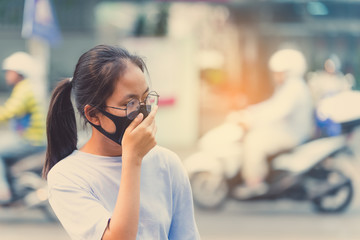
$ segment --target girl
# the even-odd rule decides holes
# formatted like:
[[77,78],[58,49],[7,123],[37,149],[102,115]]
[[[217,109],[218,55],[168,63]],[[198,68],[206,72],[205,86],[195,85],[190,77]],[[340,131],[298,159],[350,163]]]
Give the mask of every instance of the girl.
[[[47,119],[47,129],[48,147],[43,177],[47,177],[49,190],[49,202],[60,221],[72,239],[100,240],[117,239],[172,239],[187,240],[200,239],[195,222],[190,184],[179,159],[175,154],[164,148],[156,146],[155,137],[156,128],[154,119],[157,109],[158,95],[149,88],[144,75],[146,67],[142,59],[137,56],[129,54],[124,48],[100,45],[91,49],[80,57],[72,79],[64,79],[53,92]],[[77,133],[75,115],[71,100],[72,91],[76,106],[82,118],[92,126],[92,134],[90,139],[81,149],[77,150]]]

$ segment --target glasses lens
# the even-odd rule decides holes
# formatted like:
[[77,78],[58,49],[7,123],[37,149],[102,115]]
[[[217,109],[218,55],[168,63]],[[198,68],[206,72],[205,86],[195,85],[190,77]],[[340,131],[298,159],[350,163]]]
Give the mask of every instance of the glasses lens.
[[151,112],[152,107],[156,106],[158,103],[158,96],[154,94],[151,94],[151,93],[147,96],[146,100],[145,105],[146,103],[146,108],[148,112]]
[[[127,105],[127,118],[131,120],[132,120],[139,114],[140,110],[140,101],[137,99],[132,99]],[[158,96],[156,92],[150,92],[146,98],[144,102],[146,107],[146,110],[149,114],[151,111],[152,107],[156,106],[158,103]]]
[[137,116],[139,112],[140,104],[139,100],[135,99],[132,99],[127,105],[127,115],[128,119],[132,120]]

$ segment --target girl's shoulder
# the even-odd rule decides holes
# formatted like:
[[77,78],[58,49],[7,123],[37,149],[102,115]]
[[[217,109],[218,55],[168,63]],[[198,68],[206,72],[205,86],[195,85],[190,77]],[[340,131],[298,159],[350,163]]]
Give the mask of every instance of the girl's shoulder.
[[146,157],[147,158],[154,160],[154,159],[162,162],[164,161],[169,164],[177,164],[181,163],[181,161],[178,155],[174,152],[164,147],[157,145],[150,151]]
[[152,149],[143,161],[144,163],[144,160],[149,163],[153,163],[155,162],[157,166],[161,166],[166,168],[169,171],[173,173],[176,172],[180,172],[182,175],[185,171],[185,169],[182,162],[180,158],[176,153],[171,150],[161,146],[157,146]]
[[[89,171],[91,166],[89,163],[92,159],[89,157],[84,157],[84,153],[76,150],[54,165],[49,172],[47,177],[48,181],[48,184],[54,183],[58,183],[67,180],[71,180],[71,182],[86,182],[86,179],[90,178],[91,172]],[[90,163],[93,164],[93,161]]]
[[178,158],[177,154],[171,150],[162,146],[156,145],[149,153],[150,156],[154,156],[170,158]]
[[96,155],[80,151],[81,150],[74,150],[72,153],[59,162],[51,169],[49,173],[54,172],[77,172],[83,170],[87,170],[95,168],[100,168],[108,166],[110,167],[117,166],[122,163],[121,157],[113,157]]
[[51,169],[49,172],[49,174],[57,172],[63,172],[63,170],[68,169],[75,168],[74,164],[75,162],[75,166],[78,161],[76,161],[78,158],[78,151],[76,150],[69,155],[60,161],[55,164]]
[[75,162],[76,157],[76,153],[75,151],[60,161],[55,164],[50,170],[47,176],[48,182],[51,180],[55,178],[59,175],[66,176],[68,172],[72,172],[72,171],[76,172],[76,164],[75,165],[71,163],[76,163],[76,160]]

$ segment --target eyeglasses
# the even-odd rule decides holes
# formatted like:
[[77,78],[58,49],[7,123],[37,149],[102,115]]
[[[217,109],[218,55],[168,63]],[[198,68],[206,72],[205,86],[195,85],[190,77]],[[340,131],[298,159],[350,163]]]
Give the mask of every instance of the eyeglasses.
[[158,100],[159,96],[155,91],[151,91],[146,97],[144,101],[142,101],[142,102],[135,98],[131,100],[131,101],[127,103],[126,108],[122,108],[109,106],[104,106],[106,107],[115,109],[122,110],[126,111],[126,115],[128,119],[133,120],[140,112],[140,106],[141,104],[145,105],[146,110],[149,114],[151,111],[151,110],[153,107],[158,105]]

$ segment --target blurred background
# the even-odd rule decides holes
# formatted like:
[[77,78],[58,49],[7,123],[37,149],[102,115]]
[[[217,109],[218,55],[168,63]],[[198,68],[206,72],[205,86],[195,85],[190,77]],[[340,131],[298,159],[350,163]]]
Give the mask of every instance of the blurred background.
[[[158,132],[157,137],[158,143],[173,150],[184,160],[198,150],[198,141],[208,132],[225,121],[228,114],[269,99],[275,91],[268,65],[271,55],[281,48],[295,48],[301,51],[307,61],[307,69],[304,78],[306,82],[324,70],[324,63],[332,56],[336,56],[336,72],[350,80],[353,91],[360,89],[360,0],[346,0],[310,1],[306,0],[254,0],[164,1],[56,0],[0,0],[0,62],[16,51],[29,52],[42,66],[36,73],[36,79],[33,83],[45,109],[52,90],[61,79],[72,76],[76,62],[81,54],[97,44],[110,44],[123,46],[144,58],[149,70],[149,80],[152,86],[160,95],[160,107],[157,117]],[[220,210],[209,210],[196,206],[196,216],[201,236],[204,240],[242,239],[360,239],[360,231],[357,225],[360,219],[360,203],[358,199],[359,161],[356,151],[360,143],[355,137],[351,145],[353,154],[344,169],[354,184],[354,199],[343,214],[321,214],[314,212],[308,202],[284,200],[268,201],[237,201],[230,198]],[[18,239],[69,239],[59,223],[55,220],[50,221],[39,209],[15,205],[0,207],[0,238],[5,240]],[[6,85],[5,76],[0,74],[0,105],[11,95],[11,88]],[[8,123],[0,125],[0,142],[6,141],[5,134],[10,131]],[[350,101],[343,108],[358,106],[358,102]]]

